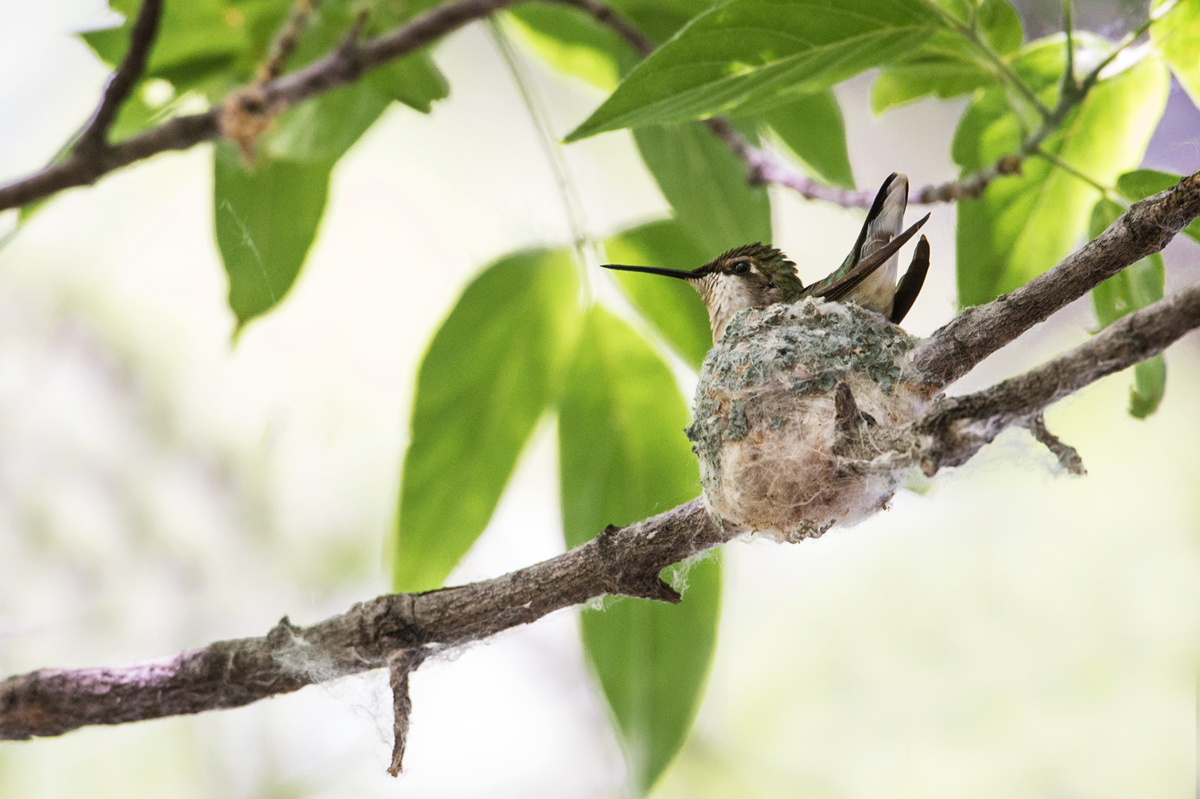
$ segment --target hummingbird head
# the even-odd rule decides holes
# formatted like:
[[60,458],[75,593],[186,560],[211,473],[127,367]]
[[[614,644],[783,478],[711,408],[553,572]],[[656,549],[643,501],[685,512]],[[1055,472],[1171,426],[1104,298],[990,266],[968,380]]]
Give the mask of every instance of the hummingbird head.
[[780,250],[760,243],[754,243],[729,250],[699,268],[690,271],[652,267],[605,264],[604,268],[653,274],[685,279],[698,291],[708,310],[714,341],[719,340],[727,324],[738,311],[754,307],[763,307],[778,302],[788,302],[800,299],[803,286],[797,275],[795,264],[786,258]]

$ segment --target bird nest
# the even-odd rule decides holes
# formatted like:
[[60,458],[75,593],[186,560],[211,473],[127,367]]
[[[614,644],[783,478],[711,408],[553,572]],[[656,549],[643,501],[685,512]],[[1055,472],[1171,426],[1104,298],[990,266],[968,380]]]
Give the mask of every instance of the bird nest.
[[855,305],[811,299],[744,310],[735,316],[702,365],[695,401],[693,423],[686,432],[698,457],[706,505],[718,524],[731,524],[788,541],[819,535],[835,523],[854,524],[884,507],[901,484],[911,460],[895,457],[906,445],[908,425],[929,407],[929,392],[906,375],[905,358],[919,341],[878,314]]

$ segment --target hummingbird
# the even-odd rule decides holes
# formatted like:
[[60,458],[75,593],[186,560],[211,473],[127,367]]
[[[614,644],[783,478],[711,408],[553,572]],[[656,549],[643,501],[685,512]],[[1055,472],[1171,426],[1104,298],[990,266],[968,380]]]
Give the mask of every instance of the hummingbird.
[[823,279],[804,287],[797,274],[796,265],[778,249],[761,243],[738,246],[692,271],[657,267],[605,264],[604,268],[661,275],[686,280],[698,291],[709,313],[714,342],[720,339],[733,316],[743,309],[798,301],[809,296],[834,301],[850,301],[881,314],[897,325],[907,314],[922,287],[929,265],[929,245],[925,236],[921,236],[910,265],[899,285],[896,281],[900,248],[929,220],[929,214],[902,232],[909,182],[904,174],[894,173],[885,180],[875,198],[853,247],[840,267]]

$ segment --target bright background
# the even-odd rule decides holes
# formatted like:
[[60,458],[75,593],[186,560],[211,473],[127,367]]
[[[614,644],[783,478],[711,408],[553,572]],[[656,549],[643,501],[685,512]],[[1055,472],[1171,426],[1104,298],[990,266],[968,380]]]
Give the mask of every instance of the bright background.
[[[284,614],[305,625],[388,589],[386,562],[414,373],[426,343],[466,281],[491,259],[522,246],[570,241],[552,172],[511,80],[479,26],[451,36],[436,52],[453,92],[428,118],[396,105],[338,166],[318,243],[288,299],[231,345],[232,318],[212,234],[210,146],[158,157],[57,199],[0,251],[0,675],[47,667],[117,665],[227,638],[262,634]],[[1200,601],[1200,340],[1193,334],[1168,352],[1168,394],[1157,414],[1141,423],[1125,414],[1129,375],[1112,376],[1053,409],[1049,426],[1081,452],[1090,475],[1070,478],[1023,432],[1009,432],[966,467],[941,473],[924,493],[901,492],[888,513],[799,546],[739,542],[726,547],[726,600],[714,670],[694,735],[655,793],[662,797],[1161,797],[1186,795],[1195,783],[1195,683]],[[414,711],[405,775],[389,778],[390,706],[383,674],[355,677],[233,711],[70,733],[62,738],[0,745],[0,797],[609,797],[623,792],[622,757],[583,661],[570,611],[423,665],[412,681]],[[32,171],[48,160],[93,108],[108,73],[72,33],[112,21],[101,0],[0,1],[0,181]],[[895,169],[921,184],[954,178],[947,151],[961,103],[927,102],[871,117],[866,79],[839,88],[857,181],[870,189]],[[561,551],[553,434],[548,422],[528,450],[492,524],[450,582],[491,577]],[[594,235],[668,212],[624,131],[564,149]],[[776,242],[795,257],[807,282],[842,260],[862,216],[774,191]],[[1082,301],[991,359],[956,390],[982,387],[1085,340],[1095,321]],[[925,335],[953,316],[954,207],[938,206],[927,228],[935,252],[929,282],[905,327]],[[1177,89],[1146,165],[1185,173],[1200,167],[1200,115]],[[593,88],[535,72],[561,136],[602,99]],[[1184,240],[1167,248],[1168,291],[1200,278],[1200,248]],[[1087,2],[1084,22],[1099,30],[1115,11]],[[1056,10],[1023,9],[1031,26],[1052,24]]]

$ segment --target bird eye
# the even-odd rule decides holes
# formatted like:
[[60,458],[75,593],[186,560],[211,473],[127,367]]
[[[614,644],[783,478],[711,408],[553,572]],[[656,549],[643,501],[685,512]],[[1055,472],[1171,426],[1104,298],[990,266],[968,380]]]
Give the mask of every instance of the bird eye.
[[733,273],[739,275],[743,275],[749,272],[751,267],[750,262],[742,260],[744,261],[739,261],[733,264],[732,269]]

